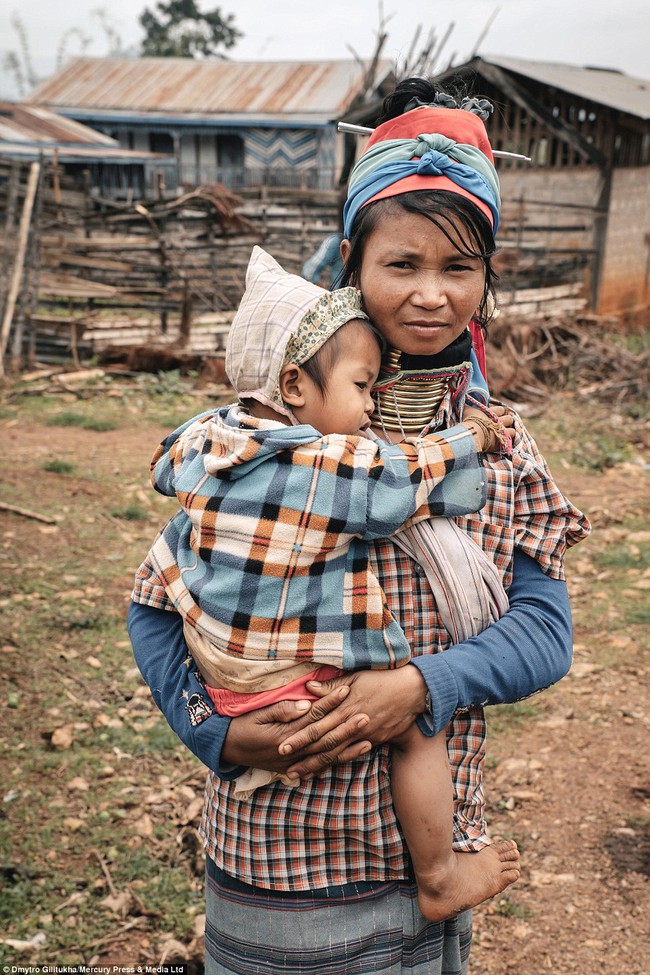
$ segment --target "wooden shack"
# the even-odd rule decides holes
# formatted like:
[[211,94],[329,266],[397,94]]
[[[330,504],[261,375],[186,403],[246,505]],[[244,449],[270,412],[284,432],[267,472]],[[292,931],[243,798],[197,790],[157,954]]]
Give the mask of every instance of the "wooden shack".
[[[650,82],[615,70],[492,56],[478,56],[438,74],[435,79],[444,89],[488,98],[495,107],[487,126],[493,148],[529,156],[531,161],[498,159],[497,166],[502,185],[503,210],[500,237],[501,262],[512,298],[518,289],[528,291],[520,313],[529,314],[531,289],[574,287],[589,309],[600,314],[623,313],[648,306],[650,278]],[[346,118],[372,127],[380,105],[377,100]],[[518,302],[510,300],[512,312]]]
[[175,160],[165,155],[124,147],[114,138],[40,105],[3,100],[0,104],[0,160],[26,164],[39,160],[56,165],[78,185],[98,195],[133,199],[152,194],[156,186],[162,184],[176,184]]
[[526,249],[533,267],[541,261],[558,267],[572,261],[583,268],[586,294],[590,308],[599,314],[623,313],[649,304],[650,238],[650,82],[609,69],[513,59],[480,57],[446,72],[438,79],[444,83],[469,84],[494,102],[495,111],[488,128],[495,147],[531,156],[531,163],[502,160],[498,163],[506,205],[505,238],[511,248]]
[[123,148],[167,153],[176,160],[179,184],[185,188],[219,182],[235,190],[262,185],[331,190],[341,169],[341,141],[337,135],[337,122],[360,96],[374,97],[393,82],[392,65],[389,61],[375,61],[367,68],[356,59],[309,61],[273,61],[195,60],[191,58],[79,58],[74,59],[31,92],[30,101],[50,108],[115,138]]

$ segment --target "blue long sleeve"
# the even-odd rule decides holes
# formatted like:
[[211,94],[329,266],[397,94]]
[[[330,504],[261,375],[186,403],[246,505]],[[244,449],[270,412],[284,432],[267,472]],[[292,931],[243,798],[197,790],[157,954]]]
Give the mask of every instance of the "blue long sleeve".
[[[561,679],[569,671],[572,655],[572,626],[566,583],[546,576],[535,560],[516,549],[508,613],[480,634],[439,654],[424,655],[413,660],[423,676],[432,698],[433,722],[421,716],[419,726],[429,736],[447,727],[457,708],[486,704],[511,703],[547,687]],[[212,713],[196,726],[191,723],[187,704],[195,693],[205,700],[204,689],[187,663],[188,651],[183,637],[182,618],[175,613],[132,603],[128,615],[128,626],[136,662],[158,706],[179,738],[205,765],[223,778],[232,779],[243,769],[221,764],[221,752],[231,719]]]
[[438,654],[422,655],[411,662],[420,669],[432,699],[433,720],[421,715],[418,722],[421,729],[427,735],[436,734],[447,726],[457,708],[515,702],[560,680],[569,670],[572,657],[572,623],[566,584],[544,574],[538,563],[520,550],[515,550],[512,583],[509,591],[510,609],[503,617],[479,634]]
[[[136,662],[156,704],[162,712],[172,729],[195,756],[211,770],[226,779],[233,779],[243,771],[241,767],[221,766],[221,752],[231,719],[217,714],[194,672],[194,665],[188,665],[188,652],[183,633],[183,623],[180,614],[131,602],[128,613],[127,624]],[[194,720],[190,718],[188,706],[194,712]]]
[[321,276],[327,268],[331,268],[331,282],[333,287],[337,286],[343,272],[343,262],[340,252],[340,245],[343,234],[335,233],[324,238],[314,253],[304,264],[300,275],[313,283],[318,283]]

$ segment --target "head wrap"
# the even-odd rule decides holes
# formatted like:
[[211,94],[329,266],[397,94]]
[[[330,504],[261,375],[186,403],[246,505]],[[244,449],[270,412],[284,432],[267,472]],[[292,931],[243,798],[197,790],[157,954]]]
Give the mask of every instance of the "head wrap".
[[331,293],[285,270],[263,249],[255,246],[246,273],[246,289],[229,331],[225,362],[228,378],[241,398],[250,398],[269,406],[292,419],[292,413],[283,403],[278,384],[282,368],[288,361],[300,365],[310,359],[341,326],[354,319],[368,319],[362,308],[360,291],[350,286]]
[[495,233],[498,226],[500,203],[499,181],[494,167],[492,151],[483,122],[477,115],[463,109],[423,106],[407,112],[378,126],[370,137],[363,154],[352,169],[349,181],[348,198],[344,207],[344,233],[349,239],[356,214],[369,202],[417,190],[448,190],[469,199],[487,216]]

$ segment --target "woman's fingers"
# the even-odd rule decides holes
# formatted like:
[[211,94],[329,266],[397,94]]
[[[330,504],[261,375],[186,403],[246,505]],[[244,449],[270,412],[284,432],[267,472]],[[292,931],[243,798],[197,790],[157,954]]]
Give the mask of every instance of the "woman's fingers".
[[[222,752],[223,760],[236,765],[247,765],[281,771],[285,770],[290,762],[298,762],[310,756],[323,755],[321,759],[310,764],[309,768],[315,770],[324,768],[336,761],[340,752],[352,745],[356,746],[358,737],[369,720],[366,714],[345,712],[338,709],[350,692],[349,685],[343,684],[326,691],[322,699],[312,703],[305,701],[282,701],[265,708],[232,719]],[[354,758],[362,753],[355,749]]]
[[285,723],[289,723],[307,715],[310,710],[310,702],[303,700],[296,701],[290,700],[285,700],[266,707],[254,713],[258,715],[261,722],[266,724]]
[[366,740],[362,740],[338,748],[331,751],[320,752],[303,759],[288,768],[287,774],[297,776],[301,779],[307,779],[317,775],[335,764],[341,764],[357,759],[372,749],[372,743]]
[[[303,751],[309,754],[322,751],[326,752],[344,745],[357,738],[369,722],[369,716],[363,713],[359,713],[347,716],[334,711],[314,721],[283,740],[278,750],[281,755],[294,754]],[[316,706],[312,704],[312,716]]]
[[284,771],[288,762],[279,757],[278,746],[290,733],[289,727],[293,722],[296,729],[302,728],[308,722],[310,705],[308,701],[282,701],[268,707],[243,714],[232,719],[222,749],[222,758],[225,763],[269,769],[275,771]]
[[309,682],[309,689],[314,693],[322,695],[321,699],[311,704],[309,715],[309,723],[300,728],[295,734],[284,739],[279,749],[280,754],[287,755],[301,750],[315,744],[317,748],[325,750],[339,745],[367,723],[367,716],[362,714],[350,715],[337,710],[351,691],[348,683],[336,683],[336,679],[331,682]]

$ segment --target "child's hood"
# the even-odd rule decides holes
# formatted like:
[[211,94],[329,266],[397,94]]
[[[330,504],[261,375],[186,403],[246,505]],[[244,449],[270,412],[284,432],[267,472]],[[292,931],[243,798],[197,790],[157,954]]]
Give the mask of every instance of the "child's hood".
[[240,398],[253,399],[285,415],[293,423],[291,412],[283,403],[279,388],[279,377],[286,360],[300,365],[314,354],[336,331],[350,320],[368,318],[362,307],[361,294],[356,288],[348,287],[330,292],[286,271],[263,249],[257,246],[253,249],[246,276],[246,289],[230,327],[226,349],[226,371],[230,381]]

